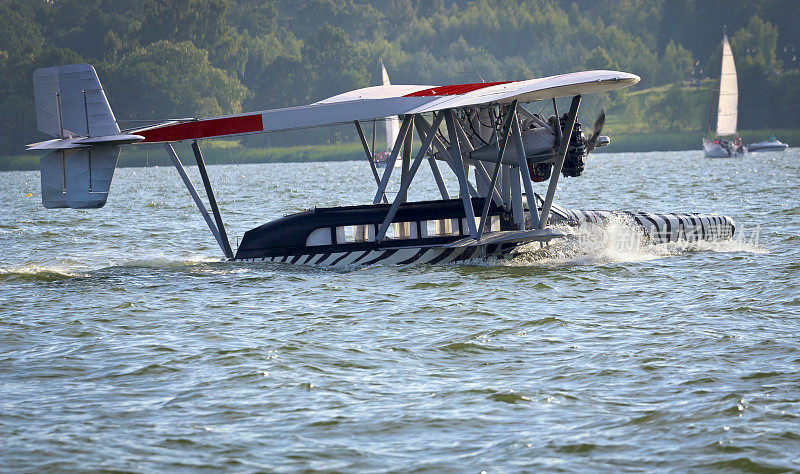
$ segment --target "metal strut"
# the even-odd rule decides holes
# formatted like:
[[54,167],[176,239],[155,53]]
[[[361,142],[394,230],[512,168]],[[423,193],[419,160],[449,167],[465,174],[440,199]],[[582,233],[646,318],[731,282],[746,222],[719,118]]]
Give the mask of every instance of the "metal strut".
[[213,190],[207,172],[206,167],[196,139],[192,144],[192,148],[197,162],[199,171],[202,179],[220,236],[222,248],[226,258],[233,259],[233,254],[225,229]]
[[219,231],[207,210],[203,202],[189,178],[187,173],[180,160],[173,148],[171,143],[167,141],[164,145],[175,167],[182,179],[186,187],[203,217],[221,249],[225,252],[225,249]]
[[517,100],[514,100],[507,110],[507,118],[502,131],[502,136],[497,136],[496,142],[498,149],[497,160],[494,167],[492,176],[489,184],[488,193],[485,199],[484,206],[482,211],[480,223],[477,229],[477,235],[476,240],[480,240],[485,228],[491,201],[492,194],[496,191],[495,187],[508,141],[513,122],[516,121],[516,116]]
[[396,160],[405,140],[406,133],[408,133],[413,117],[412,115],[406,115],[403,120],[399,133],[389,157],[386,162],[385,169],[372,204],[377,204],[381,202],[382,198],[386,198],[384,194],[393,170]]
[[[400,189],[389,209],[376,235],[376,242],[382,242],[388,229],[400,206],[404,202],[407,195],[408,189],[416,174],[426,153],[430,148],[435,138],[435,133],[438,129],[445,115],[440,113],[435,119],[428,134],[420,137],[424,140],[421,148],[420,148],[416,157],[411,165],[407,174],[402,178]],[[418,127],[418,133],[423,133],[421,127]],[[407,139],[410,134],[406,136],[406,144],[411,140]],[[417,115],[417,121],[422,119]],[[410,146],[406,148],[410,153]]]
[[[560,120],[557,115],[555,128],[559,133],[559,145],[558,154],[552,170],[552,176],[549,182],[546,196],[539,219],[538,229],[544,229],[548,219],[559,177],[561,173],[577,117],[578,110],[581,99],[581,95],[575,95],[572,100],[570,110],[567,116],[566,123],[566,127],[563,134],[560,133]],[[555,98],[553,104],[555,108]]]
[[[354,123],[356,128],[364,150],[371,168],[373,175],[377,185],[380,185],[380,178],[374,161],[375,157],[374,152],[374,138],[375,132],[373,126],[373,145],[371,150],[368,145],[362,128],[360,123],[357,119]],[[383,197],[384,202],[387,202],[385,195]]]
[[[535,229],[539,228],[539,217],[535,199],[529,170],[520,128],[518,120],[512,123],[513,129],[512,131],[519,162],[518,166],[519,175],[515,174],[511,176],[520,176],[525,190],[525,196],[528,204],[528,208],[532,226]],[[521,229],[525,229],[524,220],[521,188],[515,192],[514,212],[515,223],[516,221]],[[523,109],[519,106],[518,109]],[[517,198],[517,192],[519,193]]]
[[475,221],[474,209],[472,204],[468,178],[464,169],[464,160],[461,151],[461,143],[456,128],[456,117],[451,108],[443,111],[448,131],[448,135],[450,140],[450,149],[449,153],[452,161],[451,165],[458,178],[460,191],[470,236],[474,239],[478,237]]

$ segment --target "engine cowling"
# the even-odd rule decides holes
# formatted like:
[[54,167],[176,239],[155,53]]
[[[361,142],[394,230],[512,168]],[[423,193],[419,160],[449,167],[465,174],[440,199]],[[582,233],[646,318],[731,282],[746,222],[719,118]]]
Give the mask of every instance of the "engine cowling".
[[[553,166],[559,147],[559,140],[556,133],[556,126],[560,127],[563,135],[566,131],[567,113],[558,118],[551,116],[546,122],[539,116],[528,117],[521,121],[520,126],[523,145],[530,175],[534,182],[546,181],[551,175]],[[580,123],[576,121],[570,138],[561,174],[566,177],[578,177],[583,173],[589,149],[588,148],[589,139],[584,134]],[[465,154],[471,159],[495,163],[497,158],[497,145],[492,143],[475,149]],[[517,148],[509,144],[505,151],[502,163],[506,165],[518,165],[520,157],[517,152]],[[610,141],[607,136],[599,136],[595,143],[596,147],[607,145]]]

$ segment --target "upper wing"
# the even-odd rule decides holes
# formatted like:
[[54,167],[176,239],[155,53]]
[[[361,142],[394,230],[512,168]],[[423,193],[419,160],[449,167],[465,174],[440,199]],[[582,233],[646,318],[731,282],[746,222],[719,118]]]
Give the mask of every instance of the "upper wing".
[[524,102],[614,90],[636,84],[641,79],[633,74],[615,71],[585,71],[524,81],[464,84],[447,86],[393,85],[369,87],[348,92],[305,106],[270,110],[176,123],[172,122],[129,132],[146,137],[141,143],[167,142],[265,132],[282,131],[379,119],[391,116],[432,112],[440,110],[481,105],[510,103],[515,100]]

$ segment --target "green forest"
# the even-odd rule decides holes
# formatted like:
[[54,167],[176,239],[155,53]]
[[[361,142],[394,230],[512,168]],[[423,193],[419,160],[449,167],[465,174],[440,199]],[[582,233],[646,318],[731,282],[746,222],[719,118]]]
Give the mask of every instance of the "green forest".
[[[688,134],[696,141],[707,130],[724,28],[730,37],[739,75],[741,130],[792,130],[800,127],[800,9],[796,0],[475,0],[299,0],[0,0],[0,156],[22,155],[26,144],[47,138],[36,130],[31,75],[36,68],[87,61],[95,66],[122,128],[131,128],[147,120],[208,116],[305,104],[352,89],[378,84],[382,59],[394,83],[438,84],[525,79],[587,69],[617,69],[641,75],[641,83],[626,91],[587,98],[581,119],[591,122],[601,106],[609,112],[608,134]],[[335,127],[308,132],[244,137],[239,142],[250,149],[295,144],[351,144],[357,139],[349,128]]]

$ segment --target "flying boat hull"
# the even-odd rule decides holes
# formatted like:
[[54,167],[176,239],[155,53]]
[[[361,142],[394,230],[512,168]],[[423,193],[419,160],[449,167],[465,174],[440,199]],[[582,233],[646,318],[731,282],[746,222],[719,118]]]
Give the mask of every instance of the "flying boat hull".
[[[391,238],[379,243],[374,238],[381,220],[390,207],[386,204],[314,209],[289,215],[246,232],[234,258],[238,261],[282,263],[331,267],[378,265],[398,265],[484,262],[512,257],[522,245],[534,242],[547,243],[574,235],[574,228],[607,224],[610,220],[622,218],[638,229],[654,244],[681,241],[714,241],[731,239],[735,231],[735,222],[729,217],[715,214],[663,213],[566,209],[553,205],[546,229],[535,229],[528,220],[525,230],[512,230],[512,217],[498,207],[491,205],[485,234],[478,240],[469,237],[469,231],[458,200],[403,203],[398,212],[398,223],[392,227]],[[473,198],[473,209],[480,209],[485,202],[483,198]]]

